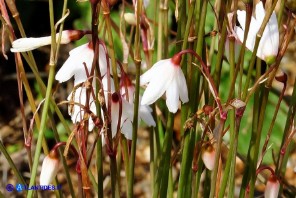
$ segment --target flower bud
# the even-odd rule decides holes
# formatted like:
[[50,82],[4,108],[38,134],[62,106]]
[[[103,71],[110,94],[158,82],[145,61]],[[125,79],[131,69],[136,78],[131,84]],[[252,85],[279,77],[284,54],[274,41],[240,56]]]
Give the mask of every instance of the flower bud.
[[271,175],[268,180],[265,188],[265,192],[264,194],[265,198],[277,198],[279,193],[280,184],[278,180],[275,175]]
[[125,13],[124,16],[125,21],[130,25],[136,26],[136,19],[135,14],[131,13]]
[[[33,38],[35,37],[25,38],[21,38],[16,40],[12,42],[12,45],[11,52],[24,52],[33,50],[43,46],[50,45],[51,43],[51,36],[47,36],[45,37],[41,37]],[[67,44],[71,42],[72,41],[78,40],[88,33],[87,31],[73,30],[66,30],[62,32],[61,40],[61,44]],[[59,35],[59,33],[56,34],[56,39],[58,39]]]
[[53,149],[55,150],[51,150],[49,154],[44,158],[42,165],[40,177],[40,185],[49,185],[52,181],[56,175],[58,171],[59,161],[57,150]]
[[212,170],[213,170],[215,162],[215,156],[216,152],[214,146],[213,148],[212,144],[209,143],[205,145],[202,150],[202,156],[201,156],[204,163],[207,169]]

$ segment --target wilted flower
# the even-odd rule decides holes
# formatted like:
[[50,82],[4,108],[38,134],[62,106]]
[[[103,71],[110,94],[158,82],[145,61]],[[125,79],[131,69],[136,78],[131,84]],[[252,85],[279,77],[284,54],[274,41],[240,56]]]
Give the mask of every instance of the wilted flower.
[[[11,52],[23,52],[30,51],[43,46],[50,45],[51,43],[51,36],[45,36],[47,37],[32,38],[34,37],[26,38],[21,38],[16,40],[12,42],[12,45]],[[87,32],[86,31],[74,30],[64,30],[66,31],[62,31],[61,42],[61,44],[67,44],[71,42],[72,41],[78,40],[84,36]],[[59,33],[56,34],[56,39],[58,39],[59,35]]]
[[279,193],[280,184],[278,180],[275,175],[271,175],[268,180],[265,188],[265,194],[264,192],[265,198],[277,198]]
[[204,163],[207,169],[212,170],[213,170],[215,163],[215,156],[216,152],[214,146],[213,148],[212,144],[208,143],[207,146],[206,144],[202,150],[202,156],[201,156]]
[[[259,44],[257,52],[257,56],[261,59],[269,63],[273,63],[278,52],[279,44],[279,33],[277,19],[274,10],[266,26]],[[246,47],[251,51],[253,51],[255,43],[256,36],[259,30],[265,16],[265,11],[261,0],[256,6],[255,13],[257,17],[252,17],[250,24],[250,31],[248,32],[248,36],[246,42]],[[238,37],[241,42],[243,42],[244,36],[244,31],[246,20],[246,11],[242,11],[238,10],[237,13],[238,20],[241,27],[236,26],[235,29]]]
[[51,184],[51,183],[55,177],[58,171],[59,161],[59,159],[58,155],[57,150],[53,149],[55,150],[51,150],[49,154],[44,158],[42,165],[40,177],[40,185],[47,185]]
[[189,101],[188,97],[188,93],[186,81],[185,77],[180,67],[180,55],[177,54],[172,58],[159,61],[152,66],[152,68],[142,75],[141,74],[140,83],[142,85],[149,83],[144,93],[142,98],[141,105],[148,105],[153,103],[159,98],[166,92],[166,104],[170,112],[175,113],[178,109],[179,97],[184,104]]

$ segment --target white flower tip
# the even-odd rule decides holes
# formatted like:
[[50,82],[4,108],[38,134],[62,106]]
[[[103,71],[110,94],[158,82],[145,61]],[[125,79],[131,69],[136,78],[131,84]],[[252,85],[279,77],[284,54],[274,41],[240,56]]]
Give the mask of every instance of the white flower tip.
[[59,161],[59,157],[58,159],[57,152],[53,150],[44,158],[42,165],[40,177],[40,185],[49,185],[52,181],[56,175],[58,171]]
[[202,153],[202,159],[207,169],[212,170],[213,170],[215,163],[215,156],[216,152],[214,147],[209,143],[210,144],[208,144],[203,148]]
[[264,195],[265,195],[265,198],[277,198],[279,193],[280,185],[280,184],[277,178],[275,177],[277,176],[271,175],[267,182]]
[[43,37],[39,38],[21,38],[16,40],[12,42],[12,48],[10,50],[15,53],[16,52],[24,52],[33,50],[42,46],[49,45],[50,43],[50,37]]

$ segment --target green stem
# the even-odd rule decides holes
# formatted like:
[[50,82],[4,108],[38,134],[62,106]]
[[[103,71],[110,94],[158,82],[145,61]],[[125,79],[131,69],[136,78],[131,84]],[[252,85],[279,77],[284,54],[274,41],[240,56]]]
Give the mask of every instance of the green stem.
[[[45,129],[46,127],[47,114],[49,109],[50,100],[52,91],[52,85],[54,80],[55,72],[55,67],[56,61],[55,57],[56,47],[56,42],[55,33],[54,22],[53,1],[49,0],[50,23],[51,29],[52,43],[51,48],[50,63],[49,61],[50,68],[49,75],[48,84],[46,92],[45,101],[42,114],[40,130],[39,130],[37,142],[35,152],[31,177],[29,185],[30,186],[34,185],[36,179],[37,169],[41,152],[41,146]],[[31,198],[33,194],[33,191],[28,191],[27,197]]]
[[160,165],[156,175],[156,180],[154,184],[154,188],[153,197],[156,198],[160,196],[161,197],[166,197],[167,193],[168,181],[168,176],[170,164],[173,135],[173,130],[172,132],[174,120],[174,115],[173,113],[169,113],[168,115],[167,128],[164,139],[163,148],[159,165]]
[[[244,197],[245,195],[246,189],[248,185],[250,177],[251,165],[251,160],[250,162],[251,156],[251,145],[254,145],[256,140],[256,136],[258,127],[259,112],[259,108],[262,101],[261,100],[259,92],[257,91],[254,95],[254,101],[258,101],[256,102],[254,102],[253,111],[253,120],[252,125],[251,138],[249,146],[246,164],[246,170],[243,176],[241,188],[240,193],[240,197]],[[260,61],[257,62],[256,73],[256,78],[259,78],[261,73],[261,64],[258,64],[262,61],[259,59]]]
[[136,154],[137,132],[138,127],[139,99],[140,81],[141,65],[140,44],[140,15],[142,12],[142,0],[138,0],[140,1],[137,1],[137,14],[136,12],[137,21],[135,37],[135,58],[134,56],[136,67],[136,76],[134,106],[133,129],[132,132],[132,140],[131,157],[129,171],[128,192],[128,198],[132,198],[133,196],[134,176],[135,158]]
[[[195,128],[194,126],[191,130],[184,133],[184,147],[182,153],[182,161],[181,165],[179,182],[178,187],[178,197],[190,197],[191,195],[191,187],[189,192],[187,191],[186,191],[188,184],[188,179],[190,176],[190,175],[192,172],[191,167],[192,169],[192,162],[193,158],[192,151],[194,150],[195,138]],[[194,125],[195,126],[196,123],[194,123]]]

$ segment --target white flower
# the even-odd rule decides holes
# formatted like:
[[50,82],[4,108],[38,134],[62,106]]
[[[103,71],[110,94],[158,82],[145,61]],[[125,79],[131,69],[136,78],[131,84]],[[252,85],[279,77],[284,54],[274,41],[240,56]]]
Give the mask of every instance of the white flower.
[[[119,128],[126,138],[130,140],[132,139],[132,130],[133,126],[132,123],[134,114],[133,113],[133,105],[128,102],[123,98],[121,98],[122,108],[120,123],[120,127]],[[119,97],[122,97],[116,92],[112,94],[111,107],[111,123],[112,137],[114,137],[116,135],[119,117],[120,99]]]
[[[259,44],[258,48],[257,55],[260,59],[271,62],[274,61],[276,54],[277,56],[279,45],[279,33],[277,19],[274,10],[266,26]],[[256,35],[258,32],[265,16],[265,11],[261,0],[256,6],[255,12],[256,16],[251,18],[250,28],[246,42],[246,47],[252,52],[255,44]],[[242,11],[238,10],[237,13],[238,20],[241,27],[235,26],[235,30],[240,41],[243,42],[244,36],[244,31],[246,20],[246,11]]]
[[[78,87],[77,89],[72,91],[68,97],[67,99],[68,101],[77,103],[79,104],[70,104],[68,108],[68,112],[71,117],[72,122],[75,123],[82,121],[84,117],[84,112],[85,112],[84,108],[86,105],[86,87]],[[91,112],[95,115],[96,115],[96,107],[94,98],[92,92],[89,97],[89,107]],[[108,92],[107,81],[107,77],[105,76],[102,80],[104,93],[106,105],[108,106],[108,98],[107,96]],[[91,131],[93,130],[94,126],[93,120],[90,118],[88,124],[89,122],[88,130]],[[111,83],[110,92],[114,92],[115,89],[113,80],[112,78],[110,79]],[[95,90],[95,81],[93,81],[92,88],[93,86],[93,90]]]
[[[51,44],[51,36],[45,36],[47,37],[32,38],[34,37],[26,38],[21,38],[16,40],[12,42],[12,45],[11,52],[24,52],[36,49],[37,48]],[[71,42],[72,41],[77,40],[84,36],[86,32],[77,30],[64,30],[66,31],[62,31],[61,42],[61,44],[67,44]],[[58,39],[59,35],[59,33],[56,34],[56,39]]]
[[207,169],[212,170],[213,170],[215,163],[215,156],[216,152],[214,147],[210,144],[206,145],[202,150],[202,154],[201,156],[204,163]]
[[[94,51],[91,47],[91,43],[87,43],[78,47],[77,47],[69,52],[70,56],[69,57],[57,73],[55,77],[55,79],[59,81],[60,83],[69,80],[73,75],[75,79],[74,81],[74,85],[76,85],[80,83],[85,82],[87,78],[86,72],[84,64],[85,64],[87,69],[90,74],[94,55]],[[103,76],[107,73],[107,61],[105,51],[101,44],[100,46],[99,44],[99,64],[102,77]]]
[[266,185],[265,190],[264,197],[267,198],[277,198],[279,193],[280,184],[278,180],[277,180],[275,176],[272,175],[268,180]]
[[42,165],[40,177],[40,185],[47,185],[51,184],[51,183],[56,175],[58,171],[59,161],[59,159],[57,155],[57,151],[56,150],[52,150],[44,159]]
[[154,64],[152,68],[142,75],[141,74],[140,83],[142,85],[149,83],[144,93],[142,98],[141,105],[149,105],[155,102],[159,98],[166,92],[166,104],[170,112],[175,113],[178,109],[179,97],[183,103],[189,102],[188,96],[188,92],[185,77],[179,65],[173,63],[172,58],[170,59],[161,60]]
[[[145,122],[148,126],[156,126],[156,124],[151,114],[152,112],[152,108],[147,105],[139,105],[139,118]],[[121,93],[124,98],[129,101],[129,103],[134,104],[134,96],[135,88],[133,84],[132,85],[130,81],[127,77],[126,80],[127,82],[126,87],[123,85],[121,85]],[[140,102],[142,98],[140,95]],[[126,93],[126,89],[127,91],[129,93]]]
[[[68,108],[68,112],[71,117],[72,122],[75,123],[82,121],[84,117],[84,112],[85,112],[84,108],[86,105],[86,87],[80,87],[73,91],[71,93],[67,99],[68,101],[77,103],[79,104],[70,104]],[[92,94],[90,94],[89,101],[89,105],[90,111],[96,114],[96,108],[94,100]],[[94,128],[94,124],[92,119],[89,119],[89,124],[88,129],[90,132]]]

